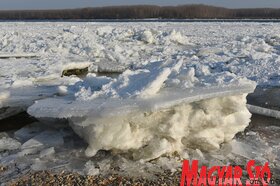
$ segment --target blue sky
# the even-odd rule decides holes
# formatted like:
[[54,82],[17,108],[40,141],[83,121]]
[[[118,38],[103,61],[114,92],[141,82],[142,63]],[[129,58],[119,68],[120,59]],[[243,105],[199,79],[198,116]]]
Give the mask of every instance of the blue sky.
[[265,7],[269,7],[280,8],[280,0],[133,0],[76,0],[0,0],[0,9],[53,9],[68,8],[91,7],[101,6],[118,5],[146,4],[165,5],[193,4],[207,4],[211,5],[227,7],[232,8],[246,8]]

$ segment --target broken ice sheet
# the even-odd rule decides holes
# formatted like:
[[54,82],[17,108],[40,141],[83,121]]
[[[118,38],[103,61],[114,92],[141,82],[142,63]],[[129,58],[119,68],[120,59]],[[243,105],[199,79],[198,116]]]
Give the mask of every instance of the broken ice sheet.
[[271,146],[265,141],[260,137],[258,133],[254,134],[256,135],[247,135],[246,134],[245,139],[236,139],[230,142],[231,148],[232,148],[231,153],[236,156],[242,157],[243,159],[248,161],[249,160],[253,159],[261,163],[264,163],[268,161],[272,164],[275,160],[276,156],[272,146]]
[[54,147],[50,147],[50,148],[45,149],[40,152],[40,158],[47,157],[48,157],[54,154],[55,152],[55,151]]
[[2,137],[0,140],[0,153],[1,151],[10,150],[15,150],[20,148],[21,147],[21,143],[18,141],[12,138],[8,137]]
[[31,169],[35,171],[46,170],[47,168],[47,161],[43,161],[39,159],[35,159],[33,164],[31,165]]
[[257,154],[256,156],[255,151],[256,149],[250,145],[243,142],[238,141],[234,140],[230,143],[232,148],[232,153],[243,157],[247,159],[252,159],[256,158]]
[[[21,108],[13,107],[15,108],[11,107],[1,108],[1,100],[0,103],[0,120],[5,119],[3,118],[7,118],[9,117],[17,114],[23,111],[23,109]],[[2,97],[1,99],[1,92],[0,95],[0,100],[5,98]],[[0,92],[2,91],[1,89]]]
[[178,168],[182,166],[181,160],[179,158],[175,157],[170,158],[166,157],[161,157],[157,159],[156,162],[159,165],[164,169],[166,170],[170,170],[171,172],[175,172],[177,169]]
[[45,131],[37,135],[26,142],[21,146],[22,151],[23,150],[28,149],[41,149],[45,147],[57,147],[63,145],[64,143],[63,135],[58,131],[54,131],[48,130],[50,131]]
[[23,142],[25,142],[30,139],[37,135],[44,130],[44,126],[41,124],[37,122],[36,122],[34,123],[33,123],[24,127],[23,127],[15,132],[14,135],[15,138]]
[[[154,163],[148,162],[142,161],[144,160],[135,161],[131,160],[121,157],[119,157],[118,162],[119,163],[117,163],[123,175],[126,175],[134,177],[146,177],[150,178],[154,177],[156,173],[163,173],[164,170],[160,168],[160,166]],[[99,164],[100,166],[103,164]]]
[[51,161],[48,159],[47,159],[36,158],[31,160],[31,169],[35,171],[50,170],[59,169],[60,167],[64,167],[68,164],[62,163],[64,162],[55,161]]
[[90,176],[94,176],[99,174],[99,169],[95,167],[94,163],[91,161],[87,161],[89,162],[86,162],[84,170],[85,174]]

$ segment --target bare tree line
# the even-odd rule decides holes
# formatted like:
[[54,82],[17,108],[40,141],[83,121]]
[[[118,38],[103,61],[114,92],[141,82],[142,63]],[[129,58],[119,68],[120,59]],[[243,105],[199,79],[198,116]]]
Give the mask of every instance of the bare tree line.
[[163,6],[139,5],[137,6],[121,6],[103,7],[91,8],[75,9],[53,10],[29,10],[7,11],[0,11],[0,19],[18,20],[27,19],[145,19],[150,18],[173,19],[192,19],[196,18],[201,19],[242,19],[246,18],[251,19],[280,19],[280,9],[258,8],[260,9],[229,9],[225,8],[202,5],[193,5],[171,6]]

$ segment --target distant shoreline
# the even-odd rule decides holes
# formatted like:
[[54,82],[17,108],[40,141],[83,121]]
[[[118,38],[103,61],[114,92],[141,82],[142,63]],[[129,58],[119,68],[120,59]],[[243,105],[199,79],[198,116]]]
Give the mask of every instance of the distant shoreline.
[[0,20],[64,20],[94,20],[98,21],[111,20],[118,21],[129,20],[130,22],[133,20],[143,20],[152,19],[157,21],[180,20],[193,20],[197,21],[206,19],[222,20],[228,20],[226,21],[249,19],[258,20],[267,19],[265,20],[280,19],[280,8],[276,9],[272,8],[262,8],[240,9],[232,9],[203,5],[191,5],[169,6],[138,5],[133,6],[119,6],[103,7],[71,9],[38,10],[0,10]]
[[207,23],[207,22],[211,23],[220,22],[228,23],[233,22],[237,23],[240,22],[245,22],[270,23],[280,23],[280,19],[21,19],[15,20],[17,19],[5,20],[1,20],[0,18],[0,22],[50,22],[95,22],[100,23],[105,22],[126,23],[124,22],[132,23],[136,22],[134,23],[140,22],[138,23],[144,22],[142,23],[157,22],[161,23],[168,22],[172,22],[176,23],[180,22],[184,23],[201,22]]

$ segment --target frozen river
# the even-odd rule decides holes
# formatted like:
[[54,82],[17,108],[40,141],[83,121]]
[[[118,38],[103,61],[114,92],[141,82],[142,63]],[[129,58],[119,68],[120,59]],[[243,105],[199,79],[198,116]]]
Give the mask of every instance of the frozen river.
[[[0,165],[10,167],[2,176],[2,180],[7,182],[9,177],[18,177],[13,170],[20,169],[24,173],[30,170],[66,170],[91,175],[114,173],[153,177],[159,169],[179,172],[181,165],[181,159],[199,159],[204,165],[245,165],[248,160],[255,159],[261,164],[269,160],[274,175],[279,176],[280,153],[279,120],[257,115],[251,115],[247,108],[246,103],[279,111],[280,61],[280,23],[276,22],[150,22],[0,22],[0,123],[6,118],[25,111],[39,121],[20,129],[0,133]],[[135,167],[140,169],[133,173]]]

